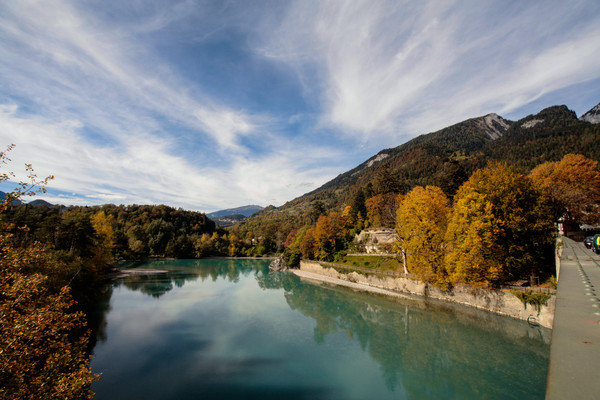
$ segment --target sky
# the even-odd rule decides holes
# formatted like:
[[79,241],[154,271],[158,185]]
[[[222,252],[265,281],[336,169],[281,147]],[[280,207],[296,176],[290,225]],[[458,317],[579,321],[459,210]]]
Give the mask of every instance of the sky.
[[475,117],[495,113],[514,121],[553,105],[565,104],[580,116],[600,102],[600,1],[585,1],[455,1],[300,0],[270,1],[52,0],[32,1],[0,1],[0,150],[15,143],[3,171],[14,171],[17,180],[25,180],[24,163],[31,163],[39,177],[55,175],[42,198],[56,205],[159,204],[206,212],[250,204],[278,206],[316,188],[386,148],[395,147],[415,137]]

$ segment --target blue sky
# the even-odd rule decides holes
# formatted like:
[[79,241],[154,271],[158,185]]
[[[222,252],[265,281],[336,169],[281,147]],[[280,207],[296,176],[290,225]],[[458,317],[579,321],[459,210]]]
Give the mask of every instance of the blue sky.
[[164,204],[207,212],[247,204],[280,205],[313,189],[362,162],[384,148],[395,147],[412,138],[491,111],[515,120],[554,104],[565,104],[580,115],[600,102],[600,1],[585,1],[308,1],[8,1],[0,3],[0,146],[16,143],[8,167],[22,179],[23,163],[32,163],[40,176],[55,175],[44,198],[55,204]]

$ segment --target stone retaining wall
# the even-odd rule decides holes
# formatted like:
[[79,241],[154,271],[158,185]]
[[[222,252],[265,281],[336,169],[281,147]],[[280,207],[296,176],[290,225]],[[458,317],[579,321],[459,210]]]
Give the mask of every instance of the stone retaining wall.
[[452,290],[445,292],[414,279],[399,277],[388,277],[373,275],[366,276],[355,272],[341,273],[332,268],[325,268],[317,262],[302,260],[299,269],[328,277],[379,288],[462,304],[478,308],[524,320],[532,320],[547,328],[552,328],[556,296],[551,296],[546,305],[541,307],[540,313],[530,304],[526,308],[519,299],[507,290],[486,289],[457,284]]

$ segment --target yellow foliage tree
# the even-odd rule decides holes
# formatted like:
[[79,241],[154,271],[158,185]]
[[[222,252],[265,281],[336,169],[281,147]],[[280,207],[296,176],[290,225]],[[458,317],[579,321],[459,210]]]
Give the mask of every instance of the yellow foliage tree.
[[91,221],[93,227],[96,233],[97,240],[96,253],[96,262],[108,264],[113,260],[112,251],[114,247],[114,241],[113,237],[114,233],[113,227],[114,223],[114,215],[106,215],[104,211],[101,211],[92,216]]
[[445,264],[452,281],[488,285],[526,278],[533,274],[544,276],[550,275],[553,271],[554,225],[544,196],[531,179],[505,164],[494,163],[484,169],[476,171],[467,182],[461,186],[454,199],[454,204],[446,235],[446,241],[450,248]]
[[418,185],[402,199],[397,210],[396,229],[398,237],[398,248],[402,252],[406,271],[416,275],[420,280],[444,286],[446,279],[446,275],[443,265],[445,249],[444,240],[450,209],[448,199],[440,188],[433,186],[422,187]]

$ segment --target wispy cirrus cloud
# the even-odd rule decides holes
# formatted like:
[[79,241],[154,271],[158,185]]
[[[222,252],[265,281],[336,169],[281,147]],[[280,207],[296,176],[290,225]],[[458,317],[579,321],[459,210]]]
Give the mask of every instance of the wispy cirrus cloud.
[[338,127],[351,136],[371,136],[378,141],[400,132],[421,133],[488,112],[511,112],[550,92],[599,77],[600,60],[596,55],[600,46],[599,9],[588,2],[567,3],[559,2],[454,2],[342,1],[338,2],[296,2],[280,25],[277,33],[266,37],[264,46],[260,48],[264,55],[292,65],[305,82],[311,80],[306,76],[318,76],[314,83],[321,86],[317,92],[323,105],[323,123]]
[[[184,124],[219,143],[233,146],[238,133],[245,134],[253,124],[250,116],[240,113],[203,96],[201,92],[193,92],[186,83],[178,78],[168,65],[151,53],[126,30],[111,30],[111,26],[97,26],[94,20],[81,15],[79,11],[66,2],[46,3],[34,2],[28,6],[25,2],[13,3],[13,18],[6,18],[2,34],[9,44],[2,53],[10,70],[5,73],[11,77],[13,90],[33,99],[37,92],[50,109],[65,114],[70,112],[91,121],[95,125],[112,124],[114,129],[104,129],[107,134],[115,133],[114,125],[117,120],[122,126],[133,125],[139,126],[147,132],[162,128],[157,121],[160,117]],[[228,129],[229,140],[223,142],[221,129],[214,129],[216,121],[226,121],[234,116],[235,125],[244,129]],[[28,68],[19,74],[18,65],[24,65]]]
[[[0,115],[0,139],[6,143],[17,143],[14,160],[33,162],[41,174],[57,176],[51,187],[59,191],[80,193],[80,198],[68,197],[70,203],[97,202],[110,199],[127,203],[153,203],[164,202],[189,208],[211,210],[244,202],[263,203],[266,196],[278,204],[299,193],[281,187],[281,183],[297,172],[289,164],[281,169],[281,158],[275,149],[270,162],[252,157],[241,159],[236,153],[249,155],[241,141],[253,136],[258,142],[269,137],[269,118],[230,107],[204,94],[194,85],[177,76],[168,63],[149,51],[132,33],[158,30],[186,14],[180,11],[165,18],[156,16],[152,25],[143,20],[142,27],[130,26],[115,30],[103,25],[67,2],[45,3],[6,3],[0,33],[4,44],[0,46],[0,69],[12,98],[7,100]],[[324,172],[316,171],[317,180],[325,180]],[[26,99],[18,107],[14,99]],[[249,173],[253,169],[270,173]]]
[[[343,154],[315,148],[311,156],[299,157],[297,151],[280,143],[281,148],[267,157],[232,154],[229,168],[198,164],[170,154],[171,142],[153,137],[129,139],[127,146],[122,146],[117,150],[92,144],[80,135],[81,124],[76,121],[66,121],[56,124],[42,118],[17,115],[16,107],[1,107],[0,112],[0,132],[11,132],[9,139],[20,144],[10,153],[11,167],[16,173],[19,180],[26,180],[23,169],[18,166],[35,159],[34,166],[39,177],[54,175],[51,188],[64,194],[60,196],[44,196],[48,201],[65,202],[69,204],[101,204],[106,202],[148,204],[162,203],[200,210],[213,210],[227,207],[241,195],[250,203],[269,203],[280,204],[299,195],[298,186],[309,183],[311,188],[320,183],[337,171],[336,166],[320,164],[315,168],[314,161],[331,156],[340,158]],[[290,181],[290,176],[294,177],[294,185],[284,184]]]

